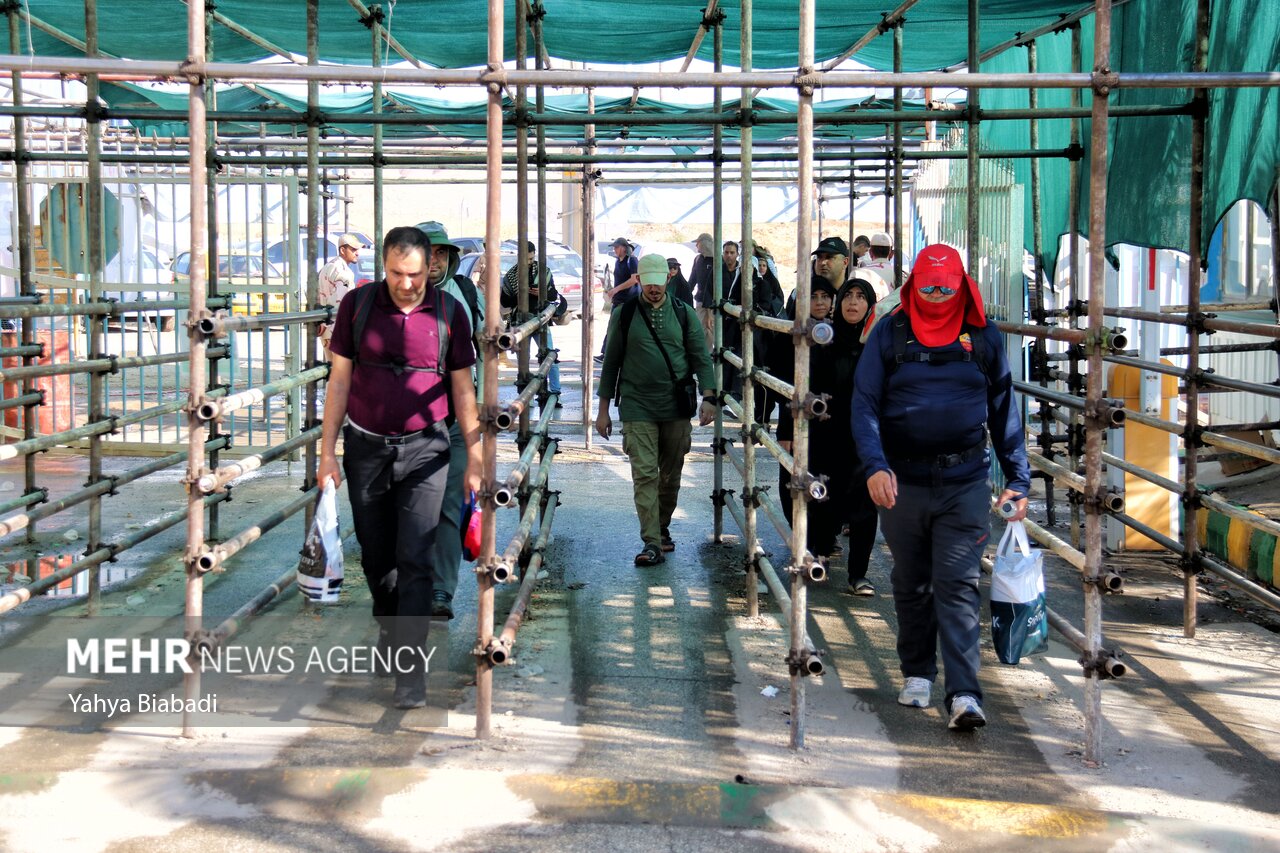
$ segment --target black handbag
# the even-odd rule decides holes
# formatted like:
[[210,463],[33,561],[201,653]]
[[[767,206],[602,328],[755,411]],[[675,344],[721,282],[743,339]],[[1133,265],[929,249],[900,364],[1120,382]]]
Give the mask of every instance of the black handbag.
[[[641,307],[637,304],[636,309],[658,347],[667,366],[674,390],[674,400],[678,416],[685,419],[692,418],[698,409],[698,403],[695,377],[691,374],[682,379],[677,378],[671,361],[650,320]],[[679,310],[685,310],[684,305],[674,306]]]

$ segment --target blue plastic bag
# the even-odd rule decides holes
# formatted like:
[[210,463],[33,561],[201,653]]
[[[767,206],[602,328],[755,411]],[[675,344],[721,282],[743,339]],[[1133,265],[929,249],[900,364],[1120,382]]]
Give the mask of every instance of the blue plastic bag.
[[1041,551],[1031,548],[1023,522],[1015,521],[1008,524],[998,546],[991,583],[990,615],[992,639],[998,658],[1003,664],[1017,665],[1022,656],[1044,651],[1047,647],[1048,628]]

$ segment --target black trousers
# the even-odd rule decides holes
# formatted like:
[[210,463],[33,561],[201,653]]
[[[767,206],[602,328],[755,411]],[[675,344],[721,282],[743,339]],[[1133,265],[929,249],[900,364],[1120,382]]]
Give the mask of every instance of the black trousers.
[[[375,619],[396,648],[425,648],[432,603],[436,535],[450,463],[450,436],[445,424],[439,423],[397,446],[348,426],[344,428],[344,469],[357,537],[362,549],[362,565],[373,600],[372,608]],[[423,666],[420,656],[414,655],[416,665]]]
[[858,465],[849,484],[845,503],[849,528],[849,548],[847,558],[849,585],[867,576],[869,561],[874,547],[878,523],[877,509],[868,492],[864,470]]

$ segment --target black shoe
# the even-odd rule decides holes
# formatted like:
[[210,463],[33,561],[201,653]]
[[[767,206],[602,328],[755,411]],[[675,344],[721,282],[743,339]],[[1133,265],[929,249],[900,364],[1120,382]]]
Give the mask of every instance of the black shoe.
[[438,621],[449,621],[455,616],[451,605],[453,595],[443,590],[435,590],[433,594],[432,611],[432,619]]
[[604,359],[604,355],[597,355],[592,358],[595,363],[603,363]]
[[420,708],[426,706],[426,688],[422,676],[418,676],[418,682],[409,684],[397,684],[393,697],[393,703],[396,708],[406,710]]
[[660,545],[661,551],[665,553],[672,552],[676,549],[676,544],[670,535],[669,531],[665,530],[661,532],[661,540]]
[[658,546],[651,544],[646,544],[640,553],[633,559],[636,566],[644,567],[655,566],[664,562],[665,558]]

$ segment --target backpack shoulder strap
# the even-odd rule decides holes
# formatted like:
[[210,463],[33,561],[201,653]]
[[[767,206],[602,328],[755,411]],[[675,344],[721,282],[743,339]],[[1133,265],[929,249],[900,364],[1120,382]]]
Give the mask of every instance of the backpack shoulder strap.
[[376,298],[377,288],[382,286],[382,282],[374,282],[356,289],[354,298],[355,302],[352,318],[352,332],[353,362],[359,365],[361,342],[363,333]]
[[911,331],[909,319],[903,311],[897,311],[889,316],[893,338],[893,359],[887,363],[886,377],[893,374],[906,359],[906,350]]
[[460,275],[455,275],[454,280],[462,294],[469,310],[472,322],[473,332],[482,325],[483,318],[480,314],[478,302],[478,292],[475,284],[470,278]]

